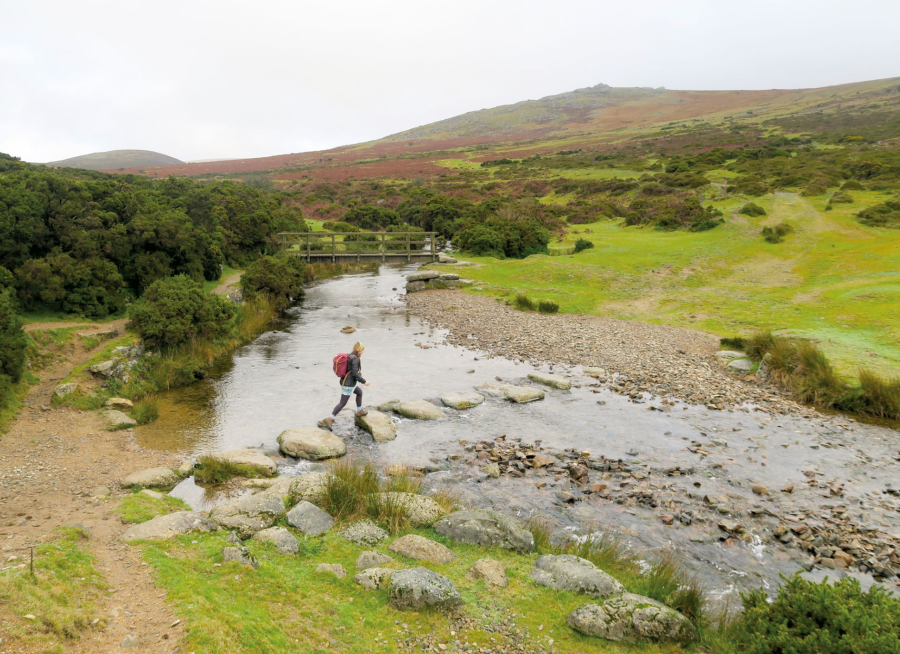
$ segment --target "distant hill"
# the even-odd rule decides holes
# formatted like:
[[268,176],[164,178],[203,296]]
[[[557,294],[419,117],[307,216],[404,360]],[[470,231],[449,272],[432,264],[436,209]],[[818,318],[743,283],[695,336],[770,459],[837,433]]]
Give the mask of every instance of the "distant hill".
[[47,163],[46,166],[57,167],[67,167],[94,170],[115,170],[121,168],[132,168],[177,165],[184,162],[167,155],[156,152],[144,150],[114,150],[106,152],[98,152]]

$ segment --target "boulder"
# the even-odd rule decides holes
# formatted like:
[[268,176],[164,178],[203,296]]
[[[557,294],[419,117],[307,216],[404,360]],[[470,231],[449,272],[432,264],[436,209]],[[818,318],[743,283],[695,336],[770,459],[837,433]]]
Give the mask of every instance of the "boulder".
[[143,523],[132,526],[125,531],[122,537],[124,541],[129,542],[140,540],[164,540],[178,535],[190,533],[196,531],[205,532],[216,531],[217,525],[203,514],[190,511],[182,511],[156,517]]
[[133,427],[137,425],[137,421],[121,411],[113,409],[102,411],[102,416],[107,422],[111,430],[116,429]]
[[258,494],[262,494],[282,498],[286,498],[292,502],[306,500],[314,503],[320,500],[324,493],[327,480],[327,474],[322,472],[311,472],[296,476],[281,476],[268,480],[253,480],[257,483],[264,483],[268,482],[268,486]]
[[89,367],[90,372],[104,377],[108,377],[112,375],[116,366],[119,362],[119,359],[111,359]]
[[287,523],[301,532],[307,535],[314,536],[325,532],[332,528],[334,520],[328,513],[308,501],[301,501],[288,512],[286,516]]
[[438,262],[444,264],[453,264],[457,263],[457,259],[445,253],[438,253]]
[[459,593],[453,584],[445,577],[425,568],[416,568],[393,572],[390,581],[390,603],[397,610],[415,610],[429,608],[452,610],[463,604]]
[[528,373],[528,378],[538,383],[554,388],[562,390],[570,390],[572,385],[569,380],[559,375],[549,373],[539,372]]
[[429,281],[440,276],[439,272],[431,270],[420,270],[410,274],[406,278],[407,282],[420,282]]
[[245,448],[212,454],[211,456],[216,459],[239,465],[246,466],[258,470],[261,474],[270,475],[277,473],[277,467],[274,461],[268,456],[257,450]]
[[311,460],[319,460],[340,457],[346,454],[346,444],[331,432],[314,427],[301,427],[282,431],[277,440],[282,452],[289,456]]
[[358,557],[355,563],[356,569],[361,571],[371,568],[380,568],[393,562],[394,560],[391,556],[370,550],[361,553]]
[[174,471],[180,478],[183,478],[193,474],[194,467],[193,462],[190,458],[185,458],[181,463]]
[[355,416],[355,422],[357,426],[370,434],[376,442],[385,442],[394,440],[397,434],[397,430],[396,426],[389,416],[379,411],[368,411],[366,416]]
[[507,587],[509,583],[505,568],[502,563],[489,557],[478,560],[471,566],[465,578],[473,580],[483,580],[488,586],[495,587]]
[[388,586],[392,575],[395,571],[390,569],[378,567],[371,567],[360,572],[354,576],[354,581],[368,590],[374,590],[383,588]]
[[441,396],[441,401],[444,405],[454,409],[461,410],[468,409],[479,405],[484,402],[484,398],[481,394],[472,392],[448,392]]
[[443,273],[439,275],[439,280],[444,282],[453,281],[457,281],[460,279],[460,275],[455,273]]
[[252,538],[256,540],[274,543],[280,553],[293,555],[299,553],[299,542],[288,530],[280,526],[273,527],[261,530],[254,534]]
[[124,410],[130,410],[134,408],[133,402],[125,398],[120,398],[117,397],[108,399],[105,403],[105,407],[113,409]]
[[437,420],[445,417],[444,411],[427,400],[421,399],[401,401],[393,410],[403,416],[411,419],[428,420]]
[[[110,496],[112,492],[111,489],[105,486],[99,486],[94,488],[91,492],[91,497],[97,497],[102,498]],[[153,492],[152,490],[148,492]]]
[[333,564],[321,563],[316,567],[316,572],[323,572],[333,574],[337,579],[342,579],[346,576],[346,572],[341,564]]
[[526,386],[518,386],[493,382],[488,382],[475,388],[495,397],[499,397],[517,403],[523,403],[545,399],[545,393],[542,389]]
[[226,502],[215,507],[210,514],[210,518],[222,527],[235,530],[243,538],[248,538],[258,531],[271,527],[274,523],[285,511],[284,503],[280,497],[258,493]]
[[737,359],[747,358],[747,356],[744,352],[725,350],[716,352],[715,355],[719,361],[722,365],[726,365],[730,361]]
[[573,611],[568,617],[567,622],[570,627],[583,635],[602,638],[614,641],[634,641],[641,640],[686,642],[694,639],[697,635],[693,626],[681,613],[649,598],[629,593],[609,599],[601,604],[586,604]]
[[587,594],[596,598],[606,598],[624,593],[624,586],[617,580],[598,568],[591,562],[573,555],[542,555],[536,560],[531,572],[531,577],[537,584],[555,589]]
[[520,552],[533,552],[535,548],[533,535],[515,522],[511,517],[491,511],[481,510],[461,510],[448,515],[434,524],[435,531],[457,542],[479,545],[486,547],[495,546]]
[[441,544],[424,537],[413,534],[408,534],[392,542],[388,549],[394,552],[411,559],[428,561],[433,563],[446,564],[456,559],[456,555],[449,549]]
[[227,563],[231,561],[257,569],[259,565],[257,558],[243,545],[239,546],[231,546],[223,548],[223,562]]
[[179,481],[179,477],[173,470],[163,467],[157,467],[143,470],[133,473],[120,480],[120,485],[125,488],[138,487],[163,488],[172,486]]
[[415,526],[429,526],[446,513],[445,509],[429,497],[412,493],[398,492],[377,493],[379,500],[387,504],[393,504],[403,507],[411,524]]
[[426,282],[420,281],[414,281],[406,283],[406,289],[407,293],[415,293],[424,290],[426,287]]
[[75,392],[78,387],[78,383],[73,382],[69,383],[63,384],[58,385],[54,388],[53,395],[57,398],[61,399]]
[[340,532],[341,537],[358,545],[365,546],[372,546],[377,544],[388,538],[388,533],[369,520],[360,520],[352,523]]
[[726,371],[737,374],[748,374],[752,369],[754,364],[752,360],[748,358],[743,358],[741,359],[734,359],[727,363],[726,367]]

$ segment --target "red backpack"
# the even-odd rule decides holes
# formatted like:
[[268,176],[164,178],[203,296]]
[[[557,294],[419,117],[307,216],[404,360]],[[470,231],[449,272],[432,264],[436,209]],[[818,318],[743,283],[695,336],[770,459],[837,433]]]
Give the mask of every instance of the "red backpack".
[[345,353],[338,353],[333,359],[333,371],[339,378],[343,378],[347,376],[349,355]]

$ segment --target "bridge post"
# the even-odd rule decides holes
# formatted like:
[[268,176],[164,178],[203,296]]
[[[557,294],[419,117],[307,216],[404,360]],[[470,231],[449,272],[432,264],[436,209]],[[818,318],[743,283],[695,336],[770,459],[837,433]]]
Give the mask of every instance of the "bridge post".
[[382,263],[386,262],[385,239],[385,234],[383,231],[381,234],[381,245]]
[[358,232],[357,231],[356,240],[356,245],[357,263],[360,263],[361,251],[361,243],[360,238],[361,238]]
[[332,263],[336,263],[336,245],[335,236],[333,233],[331,236],[331,240],[332,252],[331,250],[332,258]]
[[408,232],[406,235],[406,241],[407,259],[409,263],[411,260],[411,249],[410,236]]
[[310,242],[311,236],[309,232],[307,232],[305,236],[306,237],[307,263],[311,263],[311,244]]

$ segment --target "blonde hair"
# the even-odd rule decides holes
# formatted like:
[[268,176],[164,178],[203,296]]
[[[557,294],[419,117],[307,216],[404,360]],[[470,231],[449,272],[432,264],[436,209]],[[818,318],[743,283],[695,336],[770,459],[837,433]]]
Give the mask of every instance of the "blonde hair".
[[353,347],[352,353],[354,354],[358,354],[364,351],[365,347],[363,343],[359,342],[356,342]]

